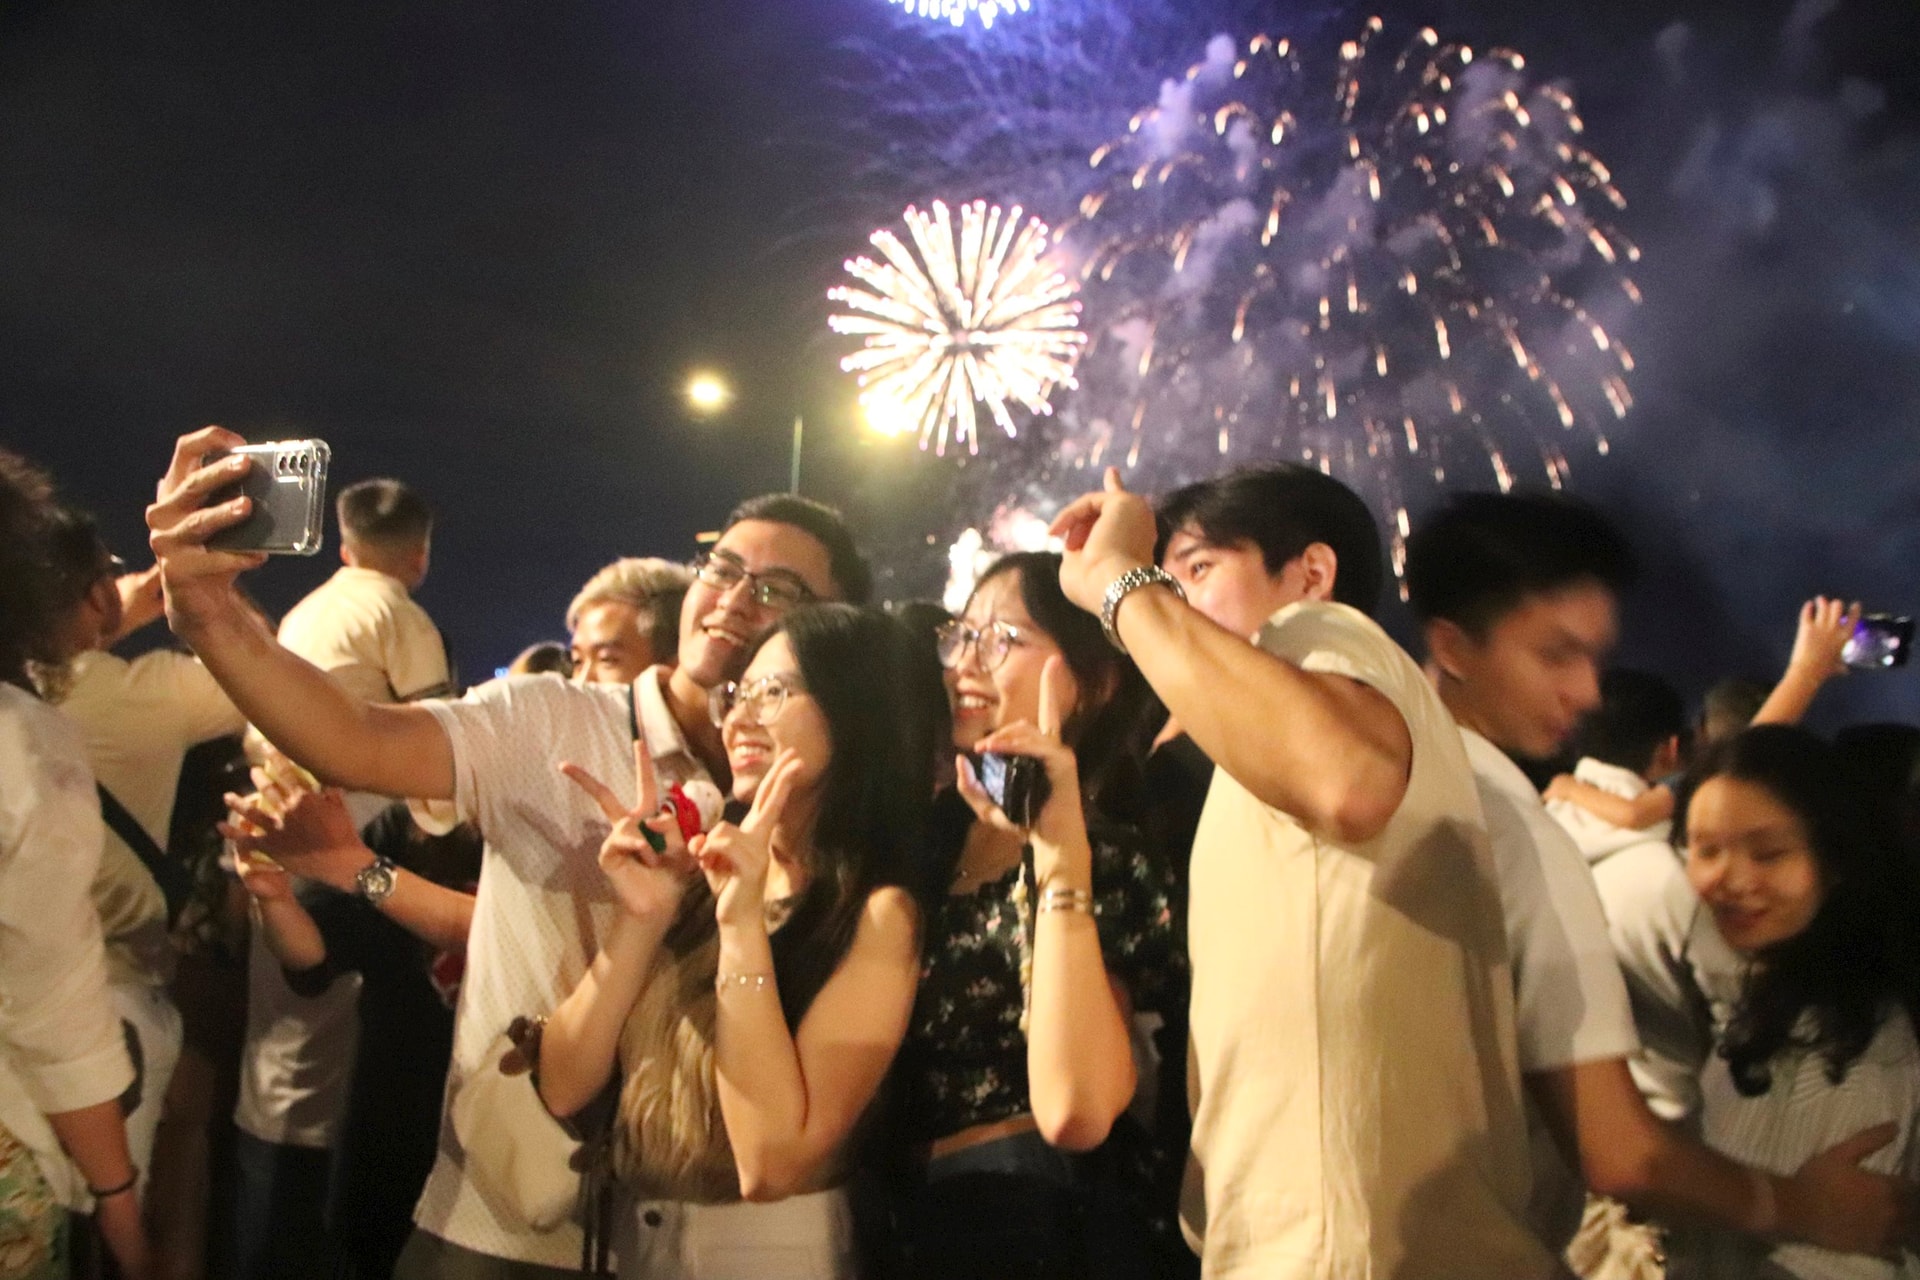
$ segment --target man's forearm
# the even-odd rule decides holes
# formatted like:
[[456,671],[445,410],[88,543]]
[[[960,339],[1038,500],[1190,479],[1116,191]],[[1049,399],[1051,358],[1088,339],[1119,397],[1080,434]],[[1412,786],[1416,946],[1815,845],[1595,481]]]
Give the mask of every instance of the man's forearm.
[[1132,592],[1119,607],[1116,623],[1132,657],[1172,715],[1210,758],[1262,802],[1293,816],[1310,829],[1345,839],[1364,839],[1381,829],[1404,795],[1411,750],[1404,722],[1382,696],[1349,680],[1306,672],[1219,627],[1167,590],[1148,588]]
[[474,895],[441,885],[402,869],[396,876],[394,889],[380,904],[380,910],[391,920],[438,950],[456,951],[465,949],[474,909]]
[[451,748],[444,733],[425,710],[377,706],[353,696],[323,672],[279,643],[262,620],[244,608],[236,596],[227,608],[191,616],[169,613],[175,632],[190,645],[242,713],[271,743],[324,781],[347,788],[400,796],[435,799],[451,798],[453,787]]

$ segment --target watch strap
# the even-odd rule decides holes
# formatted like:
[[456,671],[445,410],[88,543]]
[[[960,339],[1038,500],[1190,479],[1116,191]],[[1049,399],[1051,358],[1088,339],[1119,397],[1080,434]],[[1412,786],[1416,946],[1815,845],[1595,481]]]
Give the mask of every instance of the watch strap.
[[1132,592],[1146,586],[1157,585],[1168,587],[1182,600],[1186,599],[1184,591],[1177,580],[1169,573],[1157,566],[1136,566],[1124,572],[1114,579],[1104,595],[1100,617],[1102,630],[1110,644],[1122,654],[1129,652],[1117,631],[1115,621],[1118,605]]

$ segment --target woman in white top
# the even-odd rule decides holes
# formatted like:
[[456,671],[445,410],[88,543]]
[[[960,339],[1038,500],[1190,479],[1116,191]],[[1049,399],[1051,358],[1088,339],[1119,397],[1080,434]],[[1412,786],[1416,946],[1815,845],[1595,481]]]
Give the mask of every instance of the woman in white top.
[[[1844,1157],[1874,1171],[1911,1179],[1920,1174],[1920,1050],[1915,1049],[1914,1018],[1920,1003],[1920,898],[1907,852],[1861,817],[1866,810],[1830,745],[1803,729],[1762,725],[1721,743],[1697,764],[1683,789],[1679,839],[1686,851],[1687,875],[1726,941],[1749,962],[1741,993],[1701,1079],[1701,1134],[1710,1145],[1751,1166],[1784,1175],[1855,1134]],[[1681,1228],[1668,1242],[1671,1277],[1801,1278],[1811,1280],[1920,1276],[1913,1253],[1889,1260],[1697,1228]]]
[[624,910],[586,977],[549,1020],[540,1047],[538,1089],[554,1115],[574,1115],[622,1068],[614,1167],[636,1203],[613,1235],[623,1280],[807,1280],[853,1275],[852,1228],[845,1192],[846,1151],[904,1036],[918,974],[918,912],[904,886],[932,793],[934,746],[944,735],[944,702],[932,653],[884,613],[822,604],[791,612],[715,701],[737,802],[752,802],[748,814],[683,844],[673,817],[659,818],[644,746],[636,743],[638,805],[629,812],[606,786],[565,765],[615,824],[599,856]]

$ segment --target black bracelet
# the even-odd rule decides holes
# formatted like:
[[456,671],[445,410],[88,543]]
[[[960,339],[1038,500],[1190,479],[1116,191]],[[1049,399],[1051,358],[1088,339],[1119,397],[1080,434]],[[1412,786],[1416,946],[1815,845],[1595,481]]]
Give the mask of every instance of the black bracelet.
[[121,1195],[133,1190],[139,1181],[139,1175],[137,1171],[130,1175],[126,1181],[115,1187],[103,1190],[94,1188],[89,1185],[87,1189],[90,1195],[97,1201]]

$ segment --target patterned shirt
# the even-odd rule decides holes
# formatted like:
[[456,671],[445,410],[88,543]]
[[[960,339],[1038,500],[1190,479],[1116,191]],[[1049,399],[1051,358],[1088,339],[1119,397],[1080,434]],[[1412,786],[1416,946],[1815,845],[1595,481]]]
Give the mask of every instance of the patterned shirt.
[[[1019,1026],[1024,1001],[1020,973],[1023,939],[1016,890],[1025,872],[1025,863],[970,892],[947,894],[932,911],[928,924],[920,984],[902,1055],[907,1139],[922,1142],[1030,1112],[1026,1037]],[[1090,832],[1097,925],[1105,967],[1129,992],[1136,1011],[1158,1010],[1186,993],[1186,961],[1172,915],[1173,873],[1131,828],[1109,827]],[[958,823],[956,839],[963,840],[969,823]]]

